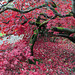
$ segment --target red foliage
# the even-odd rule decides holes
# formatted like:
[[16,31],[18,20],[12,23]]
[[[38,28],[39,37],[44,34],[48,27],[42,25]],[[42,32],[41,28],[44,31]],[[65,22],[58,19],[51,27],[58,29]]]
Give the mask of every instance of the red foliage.
[[[40,9],[36,9],[28,13],[22,14],[18,12],[16,12],[9,10],[9,11],[7,10],[3,13],[0,14],[0,23],[2,32],[7,33],[5,34],[10,34],[19,35],[24,34],[24,35],[23,39],[18,42],[14,44],[0,45],[0,75],[69,75],[71,73],[73,75],[75,74],[72,70],[75,65],[74,66],[75,62],[75,46],[72,42],[64,41],[63,38],[56,39],[55,38],[55,42],[51,42],[51,40],[54,40],[54,39],[49,36],[48,37],[39,35],[36,42],[35,43],[33,50],[34,54],[34,56],[31,56],[30,44],[29,44],[31,36],[32,36],[33,32],[33,30],[37,27],[33,25],[33,26],[29,24],[29,21],[35,21],[35,17],[37,18],[39,13],[45,13],[49,16],[54,16],[54,12],[53,14],[52,10],[47,10],[47,8],[42,8]],[[75,18],[71,17],[59,18],[58,16],[57,18],[49,21],[47,25],[47,29],[49,29],[53,26],[58,26],[72,29],[75,25]],[[44,0],[19,0],[15,0],[17,1],[12,3],[14,3],[14,7],[19,9],[22,10],[27,10],[30,6],[33,7],[40,5],[45,3]],[[52,0],[57,4],[57,8],[55,8],[57,11],[63,15],[68,14],[71,10],[72,9],[70,5],[71,5],[71,0],[65,0],[67,1],[59,0]],[[29,64],[28,59],[31,59],[33,61],[34,58],[38,59],[42,59],[42,63],[40,63],[37,61],[36,60],[36,65],[32,64]],[[23,23],[23,22],[25,18],[26,16],[28,20],[28,22],[23,25],[20,24]],[[20,18],[23,14],[25,17]],[[8,22],[10,23],[7,23]]]

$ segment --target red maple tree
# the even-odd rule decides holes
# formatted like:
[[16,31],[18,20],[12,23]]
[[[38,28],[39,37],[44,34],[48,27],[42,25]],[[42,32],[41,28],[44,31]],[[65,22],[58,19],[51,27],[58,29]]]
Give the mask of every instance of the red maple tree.
[[[0,11],[0,23],[1,27],[0,28],[1,32],[6,33],[6,36],[14,35],[18,35],[19,37],[22,33],[24,35],[22,40],[19,41],[14,44],[7,43],[6,45],[4,44],[5,42],[1,45],[0,46],[0,75],[73,75],[75,74],[74,70],[75,71],[75,35],[74,37],[75,29],[75,23],[74,12],[72,11],[73,9],[71,0],[50,0],[52,1],[46,0],[48,1],[44,0],[8,0],[8,2],[5,2],[5,1],[1,4]],[[13,7],[8,6],[9,3],[13,3]],[[0,38],[3,39],[1,38],[6,37],[4,36]]]

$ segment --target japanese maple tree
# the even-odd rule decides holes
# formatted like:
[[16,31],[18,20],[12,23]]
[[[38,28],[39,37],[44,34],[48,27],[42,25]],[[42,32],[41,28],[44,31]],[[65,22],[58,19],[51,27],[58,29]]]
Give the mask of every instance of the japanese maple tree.
[[[75,74],[74,70],[75,72],[75,13],[74,9],[75,1],[73,0],[51,0],[10,0],[6,1],[6,0],[5,1],[0,3],[0,28],[1,32],[7,34],[0,38],[2,40],[3,37],[8,36],[9,36],[8,39],[9,39],[11,35],[17,35],[19,36],[23,34],[23,39],[15,43],[11,44],[7,42],[4,41],[2,45],[0,45],[0,75],[73,75]],[[12,7],[8,5],[11,3],[13,3]]]

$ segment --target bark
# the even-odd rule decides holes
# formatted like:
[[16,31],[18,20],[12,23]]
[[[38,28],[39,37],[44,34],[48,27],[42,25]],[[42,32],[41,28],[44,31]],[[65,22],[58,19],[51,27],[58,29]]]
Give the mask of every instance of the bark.
[[72,0],[72,8],[73,16],[75,19],[75,0]]

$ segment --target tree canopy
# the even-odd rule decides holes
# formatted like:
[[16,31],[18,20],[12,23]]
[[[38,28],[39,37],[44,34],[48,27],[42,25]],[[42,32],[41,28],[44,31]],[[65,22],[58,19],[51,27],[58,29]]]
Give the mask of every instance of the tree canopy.
[[0,37],[1,41],[3,37],[9,36],[8,39],[9,39],[11,35],[17,35],[19,36],[23,34],[24,35],[22,40],[19,41],[14,44],[11,44],[5,41],[4,41],[2,45],[0,45],[0,74],[3,75],[14,75],[12,74],[19,75],[73,75],[75,74],[74,70],[75,72],[75,1],[73,0],[5,0],[2,2],[1,0],[0,7],[0,32],[1,30]]

